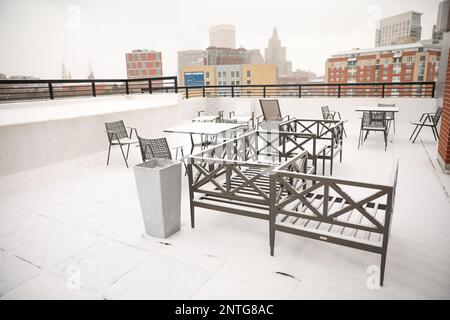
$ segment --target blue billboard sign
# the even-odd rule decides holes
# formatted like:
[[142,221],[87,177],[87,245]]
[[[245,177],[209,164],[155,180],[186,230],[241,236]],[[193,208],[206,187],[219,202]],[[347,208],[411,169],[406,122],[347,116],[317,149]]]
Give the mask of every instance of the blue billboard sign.
[[185,72],[184,75],[184,80],[185,86],[203,86],[204,84],[204,72]]

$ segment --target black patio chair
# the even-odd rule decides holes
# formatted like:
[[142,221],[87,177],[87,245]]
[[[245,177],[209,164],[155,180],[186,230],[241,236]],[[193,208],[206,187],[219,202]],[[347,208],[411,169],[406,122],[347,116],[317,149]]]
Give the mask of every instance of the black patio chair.
[[335,118],[336,116],[340,119],[339,120],[343,119],[341,117],[340,112],[330,110],[328,106],[322,106],[321,108],[324,121],[325,120],[336,120]]
[[[336,120],[336,115],[340,121],[341,120],[342,120],[340,113],[341,112],[330,110],[328,106],[322,106],[321,108],[323,120]],[[346,138],[347,136],[345,129],[345,127],[343,131],[343,132]],[[322,132],[324,128],[322,126],[320,134]]]
[[[166,137],[151,139],[145,138],[138,136],[139,144],[141,152],[142,160],[144,162],[154,158],[173,160],[172,156]],[[183,162],[185,169],[185,175],[187,170],[183,148],[182,146],[176,146],[176,147],[171,148],[175,150],[175,160],[179,160]],[[178,153],[180,150],[181,158],[178,158]]]
[[[393,123],[394,134],[395,132],[395,112],[384,112],[386,113],[385,117],[387,122],[388,122],[388,131],[390,128],[391,123]],[[395,107],[395,104],[386,104],[380,103],[379,102],[378,107]]]
[[[114,121],[116,122],[105,123],[106,132],[108,137],[109,145],[107,161],[107,166],[109,165],[110,153],[112,146],[117,145],[120,147],[123,157],[128,169],[128,165],[127,161],[129,154],[130,145],[139,143],[138,141],[132,138],[133,132],[134,130],[136,137],[137,135],[136,129],[137,128],[125,127],[124,123],[121,119],[120,121]],[[125,156],[123,146],[127,146],[127,151]],[[128,133],[127,128],[130,129]]]
[[[385,144],[385,150],[387,149],[387,145],[388,127],[387,122],[385,118],[385,112],[365,111],[362,118],[359,138],[358,147],[359,148],[367,138],[370,131],[383,132]],[[365,136],[363,135],[365,131]]]
[[419,121],[420,122],[409,122],[414,125],[415,125],[414,131],[412,133],[409,139],[410,141],[413,137],[415,133],[415,136],[413,140],[412,139],[412,143],[414,143],[423,127],[430,127],[433,133],[435,139],[436,141],[439,137],[437,126],[439,122],[442,112],[442,107],[438,107],[435,113],[423,113]]

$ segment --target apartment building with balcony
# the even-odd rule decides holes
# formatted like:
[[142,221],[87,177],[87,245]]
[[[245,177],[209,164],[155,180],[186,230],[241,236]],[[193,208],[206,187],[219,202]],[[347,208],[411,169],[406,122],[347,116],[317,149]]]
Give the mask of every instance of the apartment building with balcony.
[[327,59],[325,72],[326,78],[325,83],[373,83],[377,82],[384,83],[407,82],[436,81],[439,68],[441,49],[438,45],[418,42],[414,43],[374,48],[372,49],[357,49],[338,53]]

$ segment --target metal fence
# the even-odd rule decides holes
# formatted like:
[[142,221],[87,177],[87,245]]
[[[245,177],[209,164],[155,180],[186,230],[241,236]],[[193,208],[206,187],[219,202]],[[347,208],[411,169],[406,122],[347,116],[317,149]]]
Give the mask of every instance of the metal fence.
[[207,86],[178,86],[177,76],[166,77],[145,78],[137,79],[108,79],[32,80],[0,80],[0,102],[27,100],[52,99],[58,98],[95,96],[115,94],[127,94],[181,93],[186,99],[194,97],[293,97],[297,98],[318,97],[334,97],[338,98],[349,97],[405,97],[434,98],[436,82],[408,82],[386,83],[320,83],[290,84],[235,85]]

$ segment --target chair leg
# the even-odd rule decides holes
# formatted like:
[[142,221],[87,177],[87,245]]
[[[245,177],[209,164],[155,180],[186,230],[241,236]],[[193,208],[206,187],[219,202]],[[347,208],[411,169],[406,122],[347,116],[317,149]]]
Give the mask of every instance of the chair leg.
[[364,142],[367,138],[370,130],[366,130],[366,135],[365,133]]
[[437,128],[434,126],[432,126],[432,131],[433,129],[435,133],[437,138],[436,140],[440,139],[439,138],[439,136]]
[[126,157],[123,149],[122,144],[119,144],[123,157],[126,164],[126,167],[129,168],[127,161],[127,158]]
[[108,152],[107,161],[107,167],[109,165],[110,153],[111,148],[111,144],[109,144]]
[[364,130],[360,129],[359,137],[358,142],[358,150],[360,148],[361,142],[362,131]]
[[432,133],[434,137],[435,141],[437,141],[437,139],[434,129],[434,127],[431,127]]
[[395,113],[393,116],[393,121],[394,135],[396,131],[395,118]]
[[127,147],[126,159],[128,159],[130,147],[130,144],[128,144]]
[[385,152],[387,149],[387,143],[388,131],[385,131],[384,133],[385,147]]
[[415,125],[415,127],[409,139],[410,141],[414,135],[415,134],[417,129],[419,126],[420,125]]
[[413,143],[415,143],[415,141],[417,138],[419,134],[423,127],[423,125],[421,125],[418,130],[412,142]]

